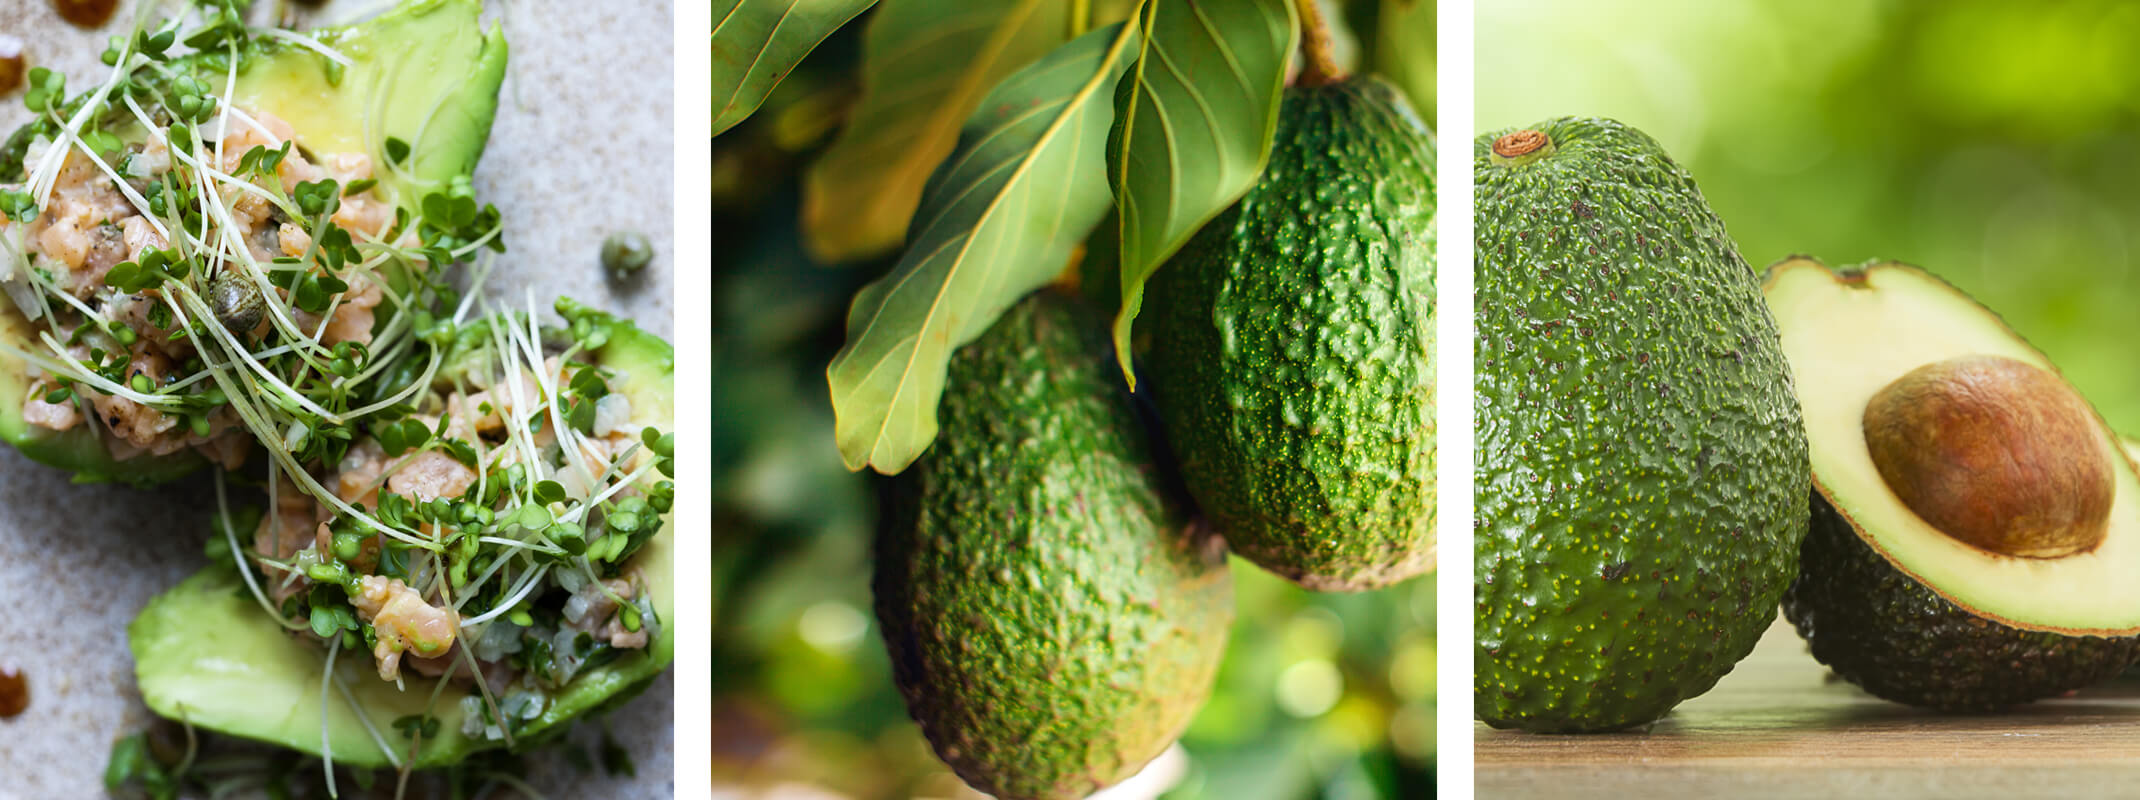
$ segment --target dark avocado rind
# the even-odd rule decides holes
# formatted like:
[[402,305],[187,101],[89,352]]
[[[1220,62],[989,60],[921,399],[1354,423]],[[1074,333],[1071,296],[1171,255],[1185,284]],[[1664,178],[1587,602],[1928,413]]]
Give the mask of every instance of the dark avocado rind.
[[[242,58],[234,96],[241,105],[272,111],[293,125],[299,145],[316,152],[370,152],[382,197],[413,210],[422,193],[442,188],[452,177],[471,174],[489,137],[508,49],[498,29],[482,30],[479,0],[419,0],[355,26],[318,34],[354,62],[331,81],[324,57],[277,39],[258,44]],[[64,432],[28,425],[21,417],[29,382],[24,363],[0,351],[0,437],[30,459],[72,472],[77,482],[111,482],[147,486],[173,481],[207,464],[192,451],[117,461],[108,452],[99,432],[86,424]],[[12,302],[0,298],[0,336],[9,347],[30,351],[43,347]],[[219,91],[225,76],[225,59],[189,56],[177,63],[212,78]],[[411,155],[401,168],[387,166],[382,144],[390,134],[411,143]],[[20,153],[13,153],[12,169],[20,171]]]
[[1073,299],[1045,290],[1016,304],[983,335],[954,354],[940,406],[940,434],[927,454],[886,486],[873,581],[875,605],[897,684],[935,752],[974,788],[1008,800],[1082,797],[1134,774],[1178,737],[1210,691],[1232,619],[1231,584],[1222,543],[1199,528],[1170,493],[1109,346],[1104,321]]
[[1755,646],[1797,570],[1811,481],[1800,410],[1776,325],[1750,269],[1688,175],[1647,135],[1611,120],[1563,118],[1534,125],[1552,144],[1513,160],[1492,152],[1500,131],[1476,139],[1475,440],[1475,716],[1495,727],[1547,732],[1609,731],[1645,724],[1710,688]]
[[1151,339],[1144,368],[1188,487],[1204,513],[1236,553],[1311,590],[1364,590],[1395,583],[1428,570],[1433,564],[1435,511],[1434,298],[1434,140],[1398,92],[1377,78],[1358,77],[1335,84],[1286,90],[1267,170],[1242,199],[1200,230],[1153,278],[1146,294]]
[[[172,589],[153,598],[127,629],[139,687],[149,709],[163,716],[227,734],[320,754],[322,730],[320,694],[324,649],[287,633],[260,607],[230,563],[210,565]],[[674,659],[674,529],[667,525],[632,557],[664,627],[648,646],[579,676],[536,718],[515,729],[515,746],[524,748],[561,732],[572,720],[642,691]],[[634,421],[665,427],[673,422],[673,350],[666,341],[606,315],[576,309],[608,327],[610,337],[593,361],[617,374],[616,387],[631,400]],[[371,724],[392,747],[409,746],[391,724],[402,715],[424,713],[436,681],[406,676],[406,691],[378,679],[368,653],[340,657],[336,671],[364,708]],[[419,768],[453,765],[477,750],[504,747],[504,742],[464,738],[459,700],[473,689],[449,685],[429,712],[440,719],[440,734],[408,761]],[[348,704],[337,693],[327,705],[327,722],[335,763],[378,769],[390,763]]]
[[1783,599],[1783,611],[1821,663],[1873,695],[1895,702],[1953,711],[1989,711],[2038,700],[2106,681],[2140,658],[2140,639],[2065,635],[2012,628],[1969,613],[1902,572],[1863,541],[1848,522],[1817,494],[1812,495],[1811,527],[1803,547],[1800,572]]

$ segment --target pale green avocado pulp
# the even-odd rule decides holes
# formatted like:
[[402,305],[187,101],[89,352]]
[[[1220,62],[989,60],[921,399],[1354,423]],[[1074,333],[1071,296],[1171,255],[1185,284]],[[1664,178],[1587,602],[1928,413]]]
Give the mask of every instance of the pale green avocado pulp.
[[[440,720],[439,732],[409,763],[418,768],[452,765],[474,752],[506,744],[461,736],[461,699],[474,690],[453,684],[440,689],[436,680],[405,677],[403,690],[378,678],[368,653],[343,653],[335,671],[363,711],[362,716],[334,688],[322,706],[325,646],[286,632],[251,597],[240,576],[227,563],[210,566],[149,602],[128,629],[139,687],[148,706],[162,716],[220,732],[320,755],[324,712],[327,743],[335,762],[374,769],[392,765],[364,722],[401,756],[409,744],[392,726],[397,717],[428,713]],[[542,741],[588,711],[633,696],[672,662],[674,645],[673,526],[667,524],[633,556],[662,626],[647,648],[577,676],[568,687],[551,695],[543,714],[515,731],[516,746]],[[666,427],[673,419],[673,350],[669,344],[626,323],[617,323],[595,361],[620,375],[618,390],[630,399],[636,423]]]
[[[276,41],[242,57],[232,99],[238,107],[275,114],[292,125],[298,145],[313,153],[367,153],[379,184],[372,190],[383,199],[414,211],[422,195],[474,170],[488,137],[507,60],[507,45],[496,26],[486,33],[479,22],[480,0],[423,0],[406,4],[360,25],[318,33],[316,37],[352,61],[335,79],[324,55]],[[139,457],[120,462],[112,457],[92,424],[60,432],[29,425],[21,418],[29,383],[26,364],[0,352],[0,437],[32,460],[74,472],[76,482],[116,482],[145,486],[176,480],[207,462],[189,450],[160,457]],[[9,302],[0,302],[0,335],[9,347],[31,352],[40,347],[34,329]],[[192,60],[220,95],[228,74],[214,60]],[[412,149],[400,167],[389,165],[384,149],[388,136],[407,142]]]
[[[443,188],[453,177],[472,173],[487,142],[506,65],[508,47],[497,25],[485,32],[479,20],[481,0],[419,0],[359,25],[315,34],[322,43],[353,62],[336,76],[327,57],[293,45],[279,43],[243,61],[231,99],[238,107],[270,112],[292,125],[298,145],[313,153],[364,153],[370,157],[381,198],[414,211],[423,194]],[[387,157],[386,142],[393,137],[410,145],[409,156],[397,166]]]
[[1865,406],[1878,391],[1917,367],[1967,355],[2005,356],[2057,374],[2056,367],[1989,310],[1942,280],[1909,265],[1884,263],[1834,272],[1814,260],[1794,259],[1769,268],[1763,291],[1780,324],[1782,341],[1802,403],[1816,490],[1847,520],[1860,537],[1898,569],[1968,612],[2015,628],[2072,635],[2129,636],[2140,629],[2140,543],[2140,479],[2114,433],[2097,417],[2100,456],[2114,466],[2115,493],[2104,540],[2092,550],[2055,559],[2004,556],[1964,544],[1932,527],[1905,506],[1878,473],[1861,430]]

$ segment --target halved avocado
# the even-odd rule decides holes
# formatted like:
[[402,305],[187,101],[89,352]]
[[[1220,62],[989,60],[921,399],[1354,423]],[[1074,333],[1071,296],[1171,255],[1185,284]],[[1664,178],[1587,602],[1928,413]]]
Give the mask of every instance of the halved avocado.
[[[320,754],[323,711],[334,761],[361,767],[385,767],[390,763],[351,705],[336,693],[321,707],[324,649],[287,633],[258,606],[231,565],[217,563],[151,600],[128,628],[139,686],[149,708],[163,716],[229,734]],[[674,644],[673,526],[666,525],[634,555],[663,628],[647,647],[575,678],[540,716],[515,732],[516,746],[543,740],[586,712],[634,695],[672,663]],[[439,737],[426,742],[412,762],[418,768],[452,765],[478,750],[504,745],[462,736],[460,700],[471,690],[450,684],[430,703],[437,681],[408,677],[403,690],[378,679],[368,655],[357,652],[339,660],[336,669],[370,722],[391,747],[404,748],[409,744],[391,725],[398,717],[428,712],[440,720]],[[665,427],[673,420],[673,350],[668,343],[625,322],[614,322],[608,343],[596,353],[595,362],[621,376],[617,389],[631,400],[634,422]]]
[[[418,0],[358,25],[316,35],[353,62],[336,73],[323,55],[274,39],[243,55],[231,100],[241,107],[268,111],[291,123],[299,146],[314,153],[363,152],[371,156],[381,198],[414,211],[421,197],[458,176],[471,174],[487,142],[508,53],[502,33],[495,25],[486,33],[479,20],[481,0]],[[110,456],[96,430],[86,424],[64,432],[28,425],[21,417],[28,385],[27,364],[0,351],[0,438],[33,460],[74,472],[77,482],[116,482],[147,486],[180,478],[207,463],[191,451],[117,461]],[[33,328],[10,301],[0,300],[0,336],[13,348],[32,351],[38,345]],[[189,57],[182,61],[220,94],[227,76],[221,60]],[[399,167],[390,167],[384,150],[389,136],[410,144],[409,155]]]
[[[1987,309],[1954,287],[1911,265],[1881,263],[1833,271],[1811,259],[1796,258],[1772,266],[1763,280],[1802,403],[1814,478],[1812,529],[1803,547],[1799,575],[1784,599],[1785,611],[1820,661],[1870,692],[1900,702],[1950,709],[1989,709],[2051,696],[2113,676],[2140,653],[2140,583],[2130,579],[2140,572],[2140,479],[2112,431],[2043,356]],[[1926,520],[1941,514],[1918,500],[1918,487],[1891,485],[1897,460],[1950,458],[1974,434],[2019,462],[2030,458],[2030,443],[1968,417],[1943,418],[1907,445],[1878,442],[1888,412],[1927,418],[1932,401],[1911,394],[1907,412],[1882,411],[1911,376],[1937,375],[1955,365],[1994,363],[2056,387],[2055,393],[2000,398],[1997,387],[1983,390],[2014,415],[2036,415],[2055,401],[2075,405],[2067,431],[2078,445],[2058,451],[2056,461],[2089,467],[2105,477],[2101,534],[2065,553],[2028,555],[1986,545],[1954,530],[1992,516],[1981,512],[1942,527]],[[2015,480],[1989,492],[2027,498],[2033,489]]]

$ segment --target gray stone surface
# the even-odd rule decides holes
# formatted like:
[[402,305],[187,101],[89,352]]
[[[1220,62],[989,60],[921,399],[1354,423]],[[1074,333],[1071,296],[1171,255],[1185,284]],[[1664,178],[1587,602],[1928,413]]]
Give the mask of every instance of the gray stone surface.
[[[531,290],[539,305],[562,293],[636,318],[641,326],[667,337],[673,328],[671,11],[666,3],[493,3],[489,14],[503,23],[512,53],[500,112],[477,182],[481,196],[504,211],[509,251],[494,276],[490,294],[519,302]],[[213,503],[202,480],[147,493],[114,487],[82,486],[0,447],[0,663],[11,663],[28,673],[33,698],[26,714],[0,722],[0,797],[101,797],[101,774],[110,743],[151,720],[135,691],[124,626],[151,596],[199,567],[206,520]],[[637,763],[637,781],[579,776],[561,764],[538,764],[529,779],[549,797],[670,797],[673,678],[666,677],[609,719]],[[25,40],[30,62],[63,70],[74,88],[86,85],[106,69],[96,61],[108,32],[79,30],[60,21],[46,0],[0,0],[0,33]],[[608,232],[642,230],[656,245],[658,256],[641,282],[612,287],[598,269],[598,245]],[[19,92],[0,96],[0,132],[11,131],[26,118]],[[346,15],[380,4],[359,0],[323,13]],[[123,23],[135,5],[129,1],[116,18]]]

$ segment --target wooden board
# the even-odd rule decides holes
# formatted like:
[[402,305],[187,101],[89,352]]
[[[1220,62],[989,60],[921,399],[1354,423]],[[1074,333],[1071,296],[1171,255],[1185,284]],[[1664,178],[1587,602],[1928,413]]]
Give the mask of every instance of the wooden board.
[[1860,797],[1905,798],[2140,797],[2140,681],[2127,679],[2001,714],[1953,715],[1929,712],[1879,700],[1828,674],[1786,623],[1776,623],[1746,660],[1707,694],[1682,704],[1667,718],[1642,731],[1582,736],[1550,736],[1496,730],[1475,724],[1475,789],[1478,798],[1561,798]]

